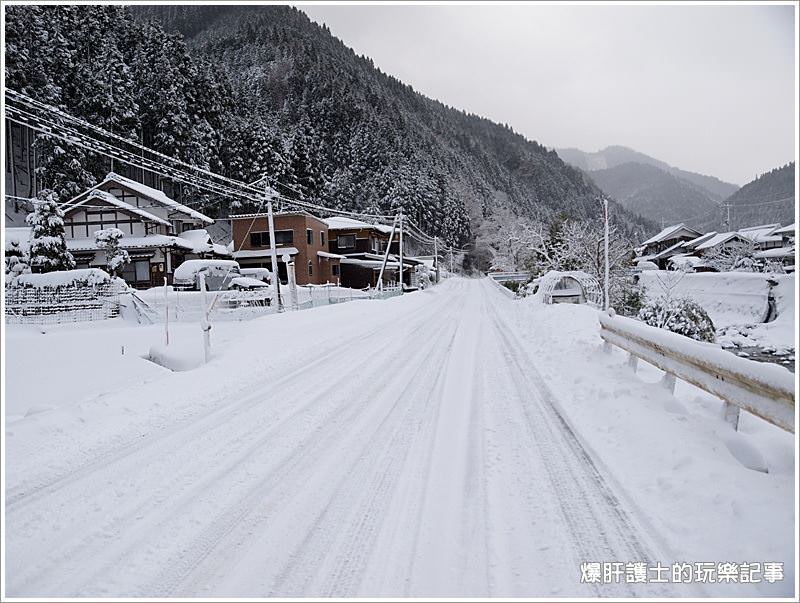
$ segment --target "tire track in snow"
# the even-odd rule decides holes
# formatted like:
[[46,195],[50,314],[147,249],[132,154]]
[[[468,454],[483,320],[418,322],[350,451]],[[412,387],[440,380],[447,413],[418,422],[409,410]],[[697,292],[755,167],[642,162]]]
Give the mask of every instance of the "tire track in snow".
[[[501,319],[496,307],[492,307],[491,317],[506,365],[510,368],[508,375],[518,393],[527,421],[529,432],[539,451],[551,485],[555,491],[574,547],[583,561],[641,561],[651,564],[656,558],[639,536],[640,530],[628,515],[559,409],[558,403],[534,365],[520,362],[521,343],[511,341],[508,327]],[[665,590],[658,585],[631,585],[623,584],[597,586],[597,594],[616,596],[666,595]],[[576,580],[580,570],[576,567]]]
[[[294,555],[279,577],[270,596],[311,596],[338,597],[355,596],[361,579],[389,498],[394,491],[405,463],[417,424],[413,418],[420,413],[424,417],[430,409],[429,388],[432,381],[435,386],[441,373],[435,361],[448,354],[452,348],[457,325],[448,325],[445,333],[437,333],[429,353],[415,377],[407,382],[398,395],[390,413],[369,440],[364,451],[378,451],[369,457],[361,457],[342,478],[332,500],[333,504],[326,506],[317,518],[299,554]],[[324,577],[319,586],[313,586],[315,577]],[[362,495],[359,491],[363,483],[369,484]],[[333,550],[326,556],[322,551]],[[399,408],[402,402],[406,408]]]
[[[133,497],[140,503],[124,514],[118,512],[101,526],[91,526],[91,533],[76,543],[71,543],[55,557],[48,557],[50,564],[37,570],[16,573],[18,584],[13,590],[26,590],[41,582],[44,576],[49,576],[52,566],[67,563],[74,567],[74,572],[70,572],[74,584],[82,575],[78,561],[82,554],[90,553],[100,542],[117,541],[126,525],[135,525],[138,531],[144,530],[148,521],[141,522],[142,515],[149,518],[156,507],[163,514],[163,505],[174,501],[174,496],[170,491],[174,486],[174,482],[168,481],[154,495],[144,499]],[[143,447],[149,456],[145,459],[139,459],[124,453],[123,459],[142,468],[170,456],[170,450],[162,447],[170,445],[179,449],[196,440],[197,436],[184,434],[182,438],[168,439],[160,438],[149,443],[150,447]],[[235,459],[234,463],[246,458],[268,443],[283,428],[316,404],[325,395],[324,393],[307,401],[288,416],[281,419],[258,440]],[[187,507],[191,507],[195,493],[225,477],[232,465],[229,460],[227,465],[223,465],[216,471],[210,472],[197,481],[188,480],[189,489],[178,498]],[[79,487],[82,479],[100,471],[109,471],[113,474],[119,474],[121,468],[112,460],[101,464],[92,472],[74,482],[62,483],[59,489],[71,486]],[[249,432],[232,442],[225,438],[219,438],[220,446],[230,448],[238,444],[242,447],[254,433],[262,427],[248,422]],[[431,310],[420,313],[422,319],[408,334],[412,336],[428,326],[427,319],[436,313],[439,307],[436,303]],[[334,387],[345,383],[351,378],[346,372],[327,384]],[[224,429],[226,422],[217,425],[202,435],[214,443],[215,438],[208,438],[215,430]],[[255,408],[264,398],[255,395],[246,401]],[[352,341],[360,341],[383,328],[379,327],[365,334],[354,337]],[[229,422],[237,417],[238,413],[230,412],[223,415]],[[381,366],[390,367],[392,360],[390,354],[384,354],[386,361]],[[148,547],[145,536],[139,544],[143,547]],[[85,497],[85,491],[79,489],[77,496]],[[335,407],[323,422],[329,419],[336,411]],[[233,453],[229,450],[223,455],[229,457]],[[33,513],[32,521],[37,520],[37,514]],[[292,396],[290,402],[296,402],[296,397]],[[103,577],[105,570],[96,574]],[[204,416],[201,427],[205,427]],[[212,413],[217,420],[216,413]]]
[[[354,409],[344,420],[331,424],[324,434],[317,434],[315,438],[300,445],[299,450],[273,472],[263,481],[255,485],[238,503],[215,518],[207,528],[185,548],[180,557],[166,564],[166,569],[149,584],[142,592],[149,595],[164,596],[173,596],[181,591],[182,586],[190,582],[195,585],[207,582],[209,573],[219,572],[218,563],[208,563],[213,569],[204,576],[201,567],[215,549],[221,549],[215,560],[228,557],[226,563],[235,558],[236,552],[224,547],[224,541],[238,542],[243,542],[241,537],[252,538],[261,525],[268,523],[295,494],[308,479],[319,463],[319,457],[329,453],[335,442],[341,441],[343,434],[338,428],[338,423],[349,426],[368,404],[363,404]],[[433,353],[433,349],[413,350],[406,360],[406,373],[413,374],[427,363]],[[397,362],[396,350],[388,350],[389,356],[388,362],[369,367],[378,375],[382,375]],[[363,397],[369,401],[388,386],[377,378]],[[406,334],[411,341],[422,329],[429,328],[427,317],[421,317],[420,323]],[[269,507],[259,510],[258,502],[269,498]],[[431,335],[436,336],[447,329],[447,324],[442,324]],[[380,429],[380,421],[377,426],[372,426],[373,431]],[[365,451],[362,447],[359,456]]]

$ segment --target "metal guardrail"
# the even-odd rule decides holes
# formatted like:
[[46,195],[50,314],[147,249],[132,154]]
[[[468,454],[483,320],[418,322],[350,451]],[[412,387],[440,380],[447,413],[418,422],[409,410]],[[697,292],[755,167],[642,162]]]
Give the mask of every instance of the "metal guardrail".
[[704,343],[628,318],[601,313],[599,318],[601,327],[600,333],[608,352],[612,344],[630,353],[628,364],[636,371],[637,359],[642,359],[666,372],[661,384],[673,392],[676,377],[692,384],[724,400],[723,417],[737,429],[740,410],[745,410],[791,433],[795,432],[795,401],[794,376],[784,368],[771,365],[752,366],[753,362],[733,355],[711,344]]
[[509,289],[493,278],[489,277],[489,281],[496,287],[507,297],[511,299],[519,299],[514,292]]
[[527,282],[532,276],[526,272],[491,272],[486,275],[498,282],[508,282],[512,281],[517,282]]

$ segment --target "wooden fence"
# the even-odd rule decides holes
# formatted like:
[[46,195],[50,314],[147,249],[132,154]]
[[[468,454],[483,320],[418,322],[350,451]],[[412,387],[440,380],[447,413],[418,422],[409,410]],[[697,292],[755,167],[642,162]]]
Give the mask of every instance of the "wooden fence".
[[611,310],[610,314],[600,313],[601,336],[608,351],[612,344],[628,352],[630,366],[635,370],[639,358],[666,372],[662,383],[673,391],[676,377],[688,382],[724,400],[723,416],[728,422],[738,429],[739,410],[745,410],[791,433],[795,433],[795,399],[794,376],[783,367],[758,363],[738,357],[711,344],[698,342],[686,337],[627,318],[613,315]]

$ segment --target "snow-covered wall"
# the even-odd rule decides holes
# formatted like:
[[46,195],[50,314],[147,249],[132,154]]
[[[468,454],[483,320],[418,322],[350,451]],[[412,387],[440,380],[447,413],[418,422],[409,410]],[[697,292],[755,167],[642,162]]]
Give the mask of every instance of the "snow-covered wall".
[[776,276],[757,273],[736,272],[726,273],[685,273],[678,271],[662,271],[644,271],[640,277],[646,299],[650,300],[663,296],[668,293],[674,297],[688,297],[702,306],[710,316],[716,328],[745,324],[755,324],[763,322],[767,316],[769,287],[767,280]]

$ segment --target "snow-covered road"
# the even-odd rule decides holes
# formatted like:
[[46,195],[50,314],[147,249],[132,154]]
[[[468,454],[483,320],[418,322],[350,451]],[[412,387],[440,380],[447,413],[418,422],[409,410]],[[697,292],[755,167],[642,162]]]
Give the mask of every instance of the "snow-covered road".
[[[6,498],[6,573],[9,596],[561,596],[699,594],[693,586],[665,584],[582,585],[580,565],[584,561],[670,562],[651,526],[585,445],[509,322],[509,304],[488,281],[454,279],[436,289],[384,302],[362,302],[254,321],[243,339],[237,367],[250,366],[251,377],[236,385],[213,378],[214,364],[176,375],[190,399],[170,410],[159,404],[158,424],[130,408],[131,424],[98,445],[74,423],[52,429],[53,449],[25,438],[25,424],[11,424]],[[280,354],[281,344],[254,348],[252,343],[273,337],[279,320],[314,322],[302,330],[302,354],[293,354],[289,342],[281,370],[264,370],[253,350]],[[163,386],[151,381],[116,394],[120,400],[105,401],[106,408],[152,399]],[[102,428],[104,418],[92,416],[89,421]]]

